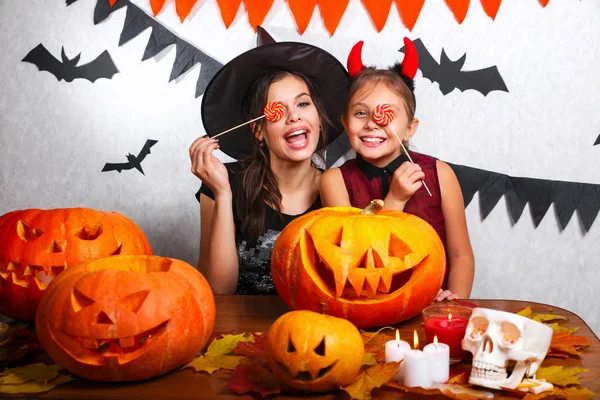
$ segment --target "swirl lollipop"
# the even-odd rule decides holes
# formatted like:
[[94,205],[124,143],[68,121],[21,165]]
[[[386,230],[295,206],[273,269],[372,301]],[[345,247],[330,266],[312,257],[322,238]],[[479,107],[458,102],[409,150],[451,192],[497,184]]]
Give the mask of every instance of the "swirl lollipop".
[[[413,160],[402,142],[399,137],[394,128],[391,124],[395,116],[393,109],[389,105],[385,104],[380,104],[375,107],[373,111],[372,116],[374,122],[381,126],[388,126],[392,132],[399,142],[402,149],[407,156],[410,162],[414,164]],[[432,195],[424,180],[423,179],[423,184],[429,195],[432,196]]]
[[279,102],[270,102],[266,104],[263,110],[263,115],[243,123],[224,131],[219,133],[212,137],[213,139],[224,134],[243,126],[258,120],[264,118],[272,122],[277,122],[283,117],[284,113],[284,109],[283,105]]

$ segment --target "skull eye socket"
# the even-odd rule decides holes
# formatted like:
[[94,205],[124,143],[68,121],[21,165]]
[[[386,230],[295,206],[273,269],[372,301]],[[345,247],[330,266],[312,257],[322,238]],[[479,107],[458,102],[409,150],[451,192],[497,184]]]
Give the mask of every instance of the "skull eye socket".
[[521,333],[518,327],[512,323],[504,320],[501,324],[501,331],[502,333],[501,344],[506,347],[510,347],[514,346],[521,336]]
[[288,344],[287,353],[292,353],[296,352],[296,349],[292,342],[291,337],[291,335],[288,340]]
[[323,337],[323,338],[319,344],[314,350],[315,353],[320,356],[325,356],[325,337]]
[[472,340],[480,340],[483,335],[487,330],[489,326],[489,322],[486,318],[482,317],[473,317],[470,322],[471,327],[470,331],[469,336]]

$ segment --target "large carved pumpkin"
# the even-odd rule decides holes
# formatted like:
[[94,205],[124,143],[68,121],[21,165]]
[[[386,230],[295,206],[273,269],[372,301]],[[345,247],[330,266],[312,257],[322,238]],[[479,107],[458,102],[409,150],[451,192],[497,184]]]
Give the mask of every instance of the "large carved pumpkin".
[[214,296],[205,278],[194,268],[183,261],[155,256],[115,256],[85,262],[65,271],[52,282],[42,296],[36,317],[36,329],[40,343],[55,362],[72,373],[89,380],[100,381],[126,381],[147,379],[167,372],[191,360],[203,348],[212,332],[215,318]]
[[277,319],[269,329],[266,339],[266,352],[269,365],[274,372],[287,384],[298,389],[312,391],[329,391],[346,385],[356,378],[362,365],[364,357],[364,344],[358,329],[352,324],[346,320],[309,311],[300,310],[286,313]]
[[152,254],[151,248],[142,230],[131,220],[116,212],[104,212],[83,208],[66,208],[50,210],[31,209],[14,211],[0,216],[0,313],[19,319],[33,321],[40,296],[52,279],[66,268],[85,260],[121,254]]
[[349,207],[332,207],[314,211],[292,221],[281,233],[275,243],[272,254],[272,274],[277,291],[290,308],[310,310],[347,319],[360,328],[389,325],[414,317],[433,300],[441,286],[444,277],[446,260],[443,245],[433,227],[418,217],[398,211],[380,211],[374,215],[362,214],[360,209]]

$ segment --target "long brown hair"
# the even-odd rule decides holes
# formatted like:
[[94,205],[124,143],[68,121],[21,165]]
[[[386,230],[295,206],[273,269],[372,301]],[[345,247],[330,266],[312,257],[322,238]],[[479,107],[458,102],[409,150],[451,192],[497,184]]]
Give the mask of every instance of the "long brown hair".
[[[281,215],[281,206],[282,196],[270,165],[270,153],[266,143],[262,143],[253,135],[253,145],[252,154],[247,158],[240,160],[243,170],[241,182],[237,189],[236,204],[236,212],[242,222],[241,229],[252,240],[257,238],[264,232],[266,215],[265,206],[270,206]],[[302,80],[307,86],[310,95],[319,115],[321,124],[319,143],[318,148],[322,147],[325,143],[325,135],[326,129],[334,129],[328,117],[318,92],[309,79],[301,74],[282,70],[273,70],[265,73],[258,78],[248,92],[243,101],[243,108],[245,119],[249,120],[262,114],[267,101],[268,92],[270,85],[288,76],[293,76]],[[259,119],[253,127],[253,132],[258,132],[264,128],[264,119]]]

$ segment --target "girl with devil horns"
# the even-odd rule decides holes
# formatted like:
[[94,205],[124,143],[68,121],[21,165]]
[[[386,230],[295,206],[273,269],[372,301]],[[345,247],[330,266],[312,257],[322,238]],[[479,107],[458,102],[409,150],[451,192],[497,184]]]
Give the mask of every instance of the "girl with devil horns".
[[[429,156],[408,150],[410,158],[405,154],[401,143],[408,149],[408,141],[416,132],[419,122],[415,116],[414,77],[418,68],[418,56],[415,45],[405,37],[405,56],[403,62],[388,69],[379,69],[364,66],[361,60],[362,41],[355,45],[348,58],[348,70],[352,79],[345,112],[342,121],[351,145],[357,154],[356,158],[345,162],[341,167],[327,170],[321,179],[320,190],[323,206],[350,206],[365,208],[373,199],[384,199],[384,208],[400,210],[418,216],[432,225],[442,240],[447,254],[447,266],[442,288],[435,300],[469,298],[474,276],[474,258],[468,234],[461,188],[453,171],[446,163]],[[387,121],[377,116],[376,106],[382,106],[390,112]]]
[[[215,293],[262,294],[277,294],[272,278],[270,264],[273,243],[282,229],[295,218],[321,206],[319,195],[319,183],[322,173],[312,161],[313,154],[335,138],[343,129],[337,117],[343,113],[344,105],[338,100],[346,97],[350,79],[345,68],[335,57],[320,48],[306,44],[289,42],[279,42],[258,47],[240,55],[221,68],[206,88],[202,103],[202,117],[204,126],[209,136],[196,139],[189,149],[193,172],[202,182],[201,189],[196,195],[200,203],[201,234],[198,267],[207,279]],[[260,116],[266,104],[278,101],[283,107],[282,119],[275,121],[262,119],[215,139],[210,138],[232,127]],[[224,164],[213,155],[213,151],[219,149],[239,162]]]

